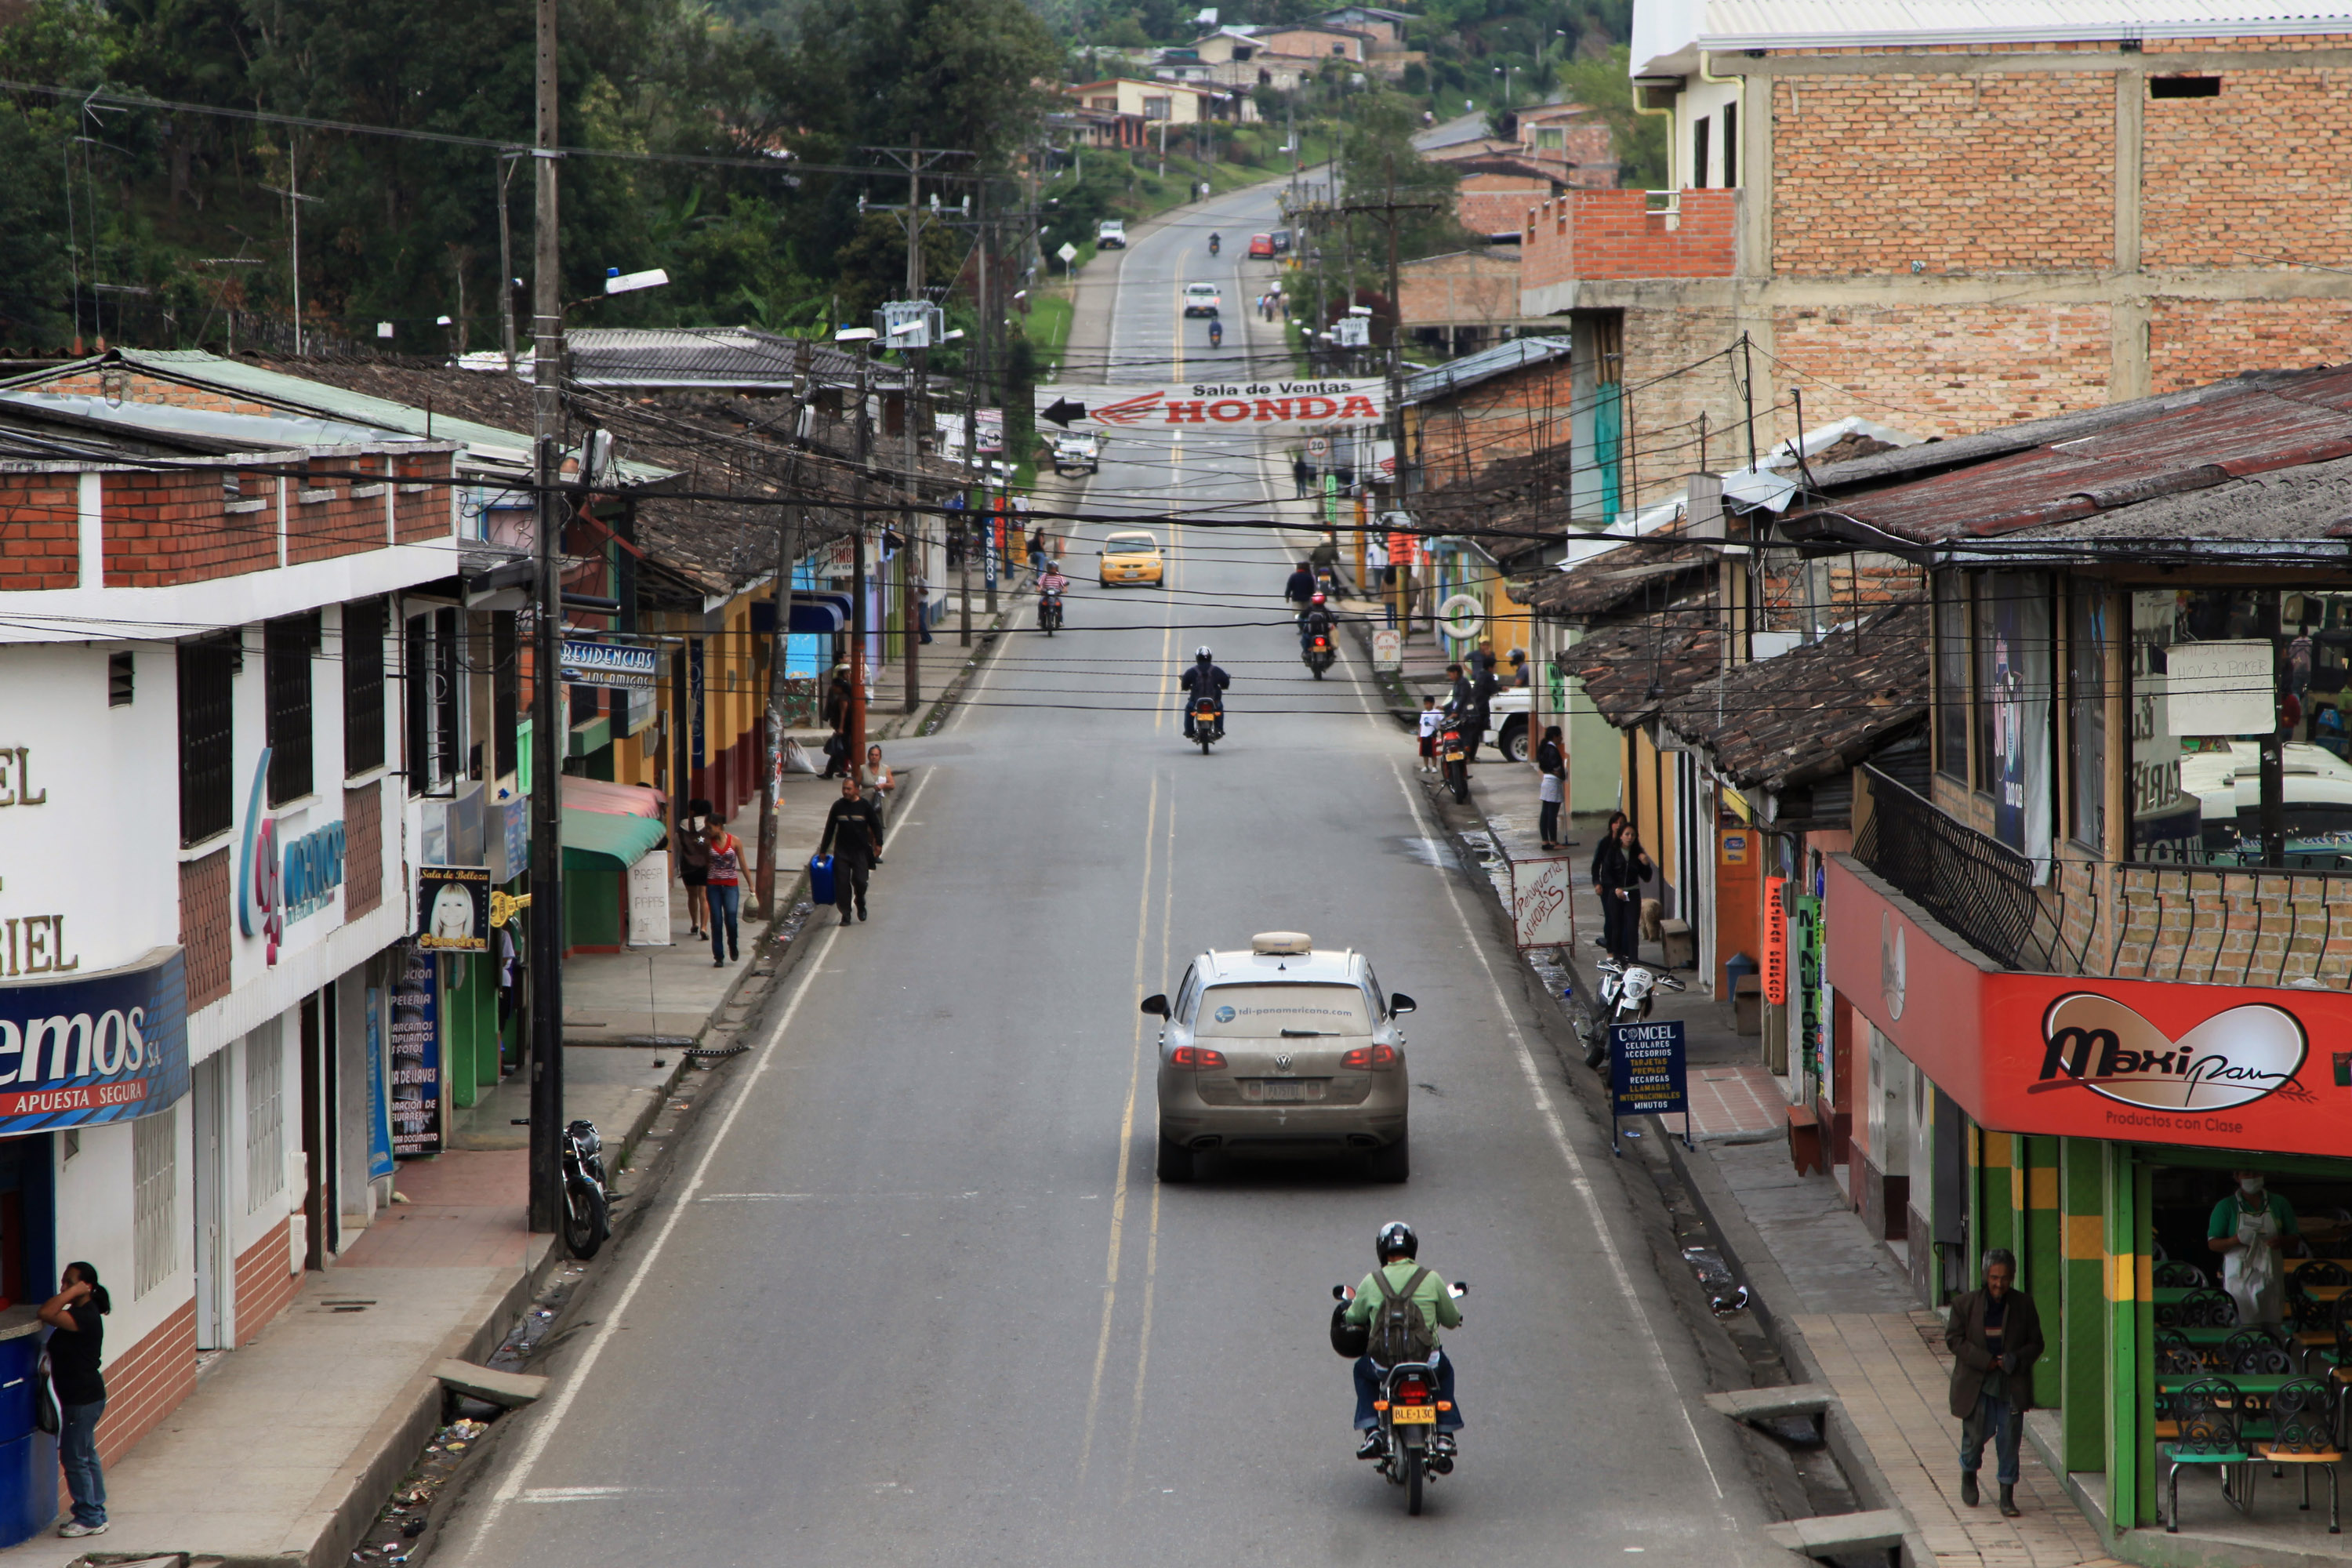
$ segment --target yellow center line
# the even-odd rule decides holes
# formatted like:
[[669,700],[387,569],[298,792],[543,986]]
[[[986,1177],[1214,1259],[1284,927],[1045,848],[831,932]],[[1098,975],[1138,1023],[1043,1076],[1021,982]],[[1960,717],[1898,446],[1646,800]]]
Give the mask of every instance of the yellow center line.
[[[1135,1110],[1142,1053],[1143,1014],[1138,1012],[1131,1054],[1129,1080],[1123,1111],[1109,1229],[1104,1295],[1098,1340],[1083,1424],[1081,1453],[1077,1475],[1082,1482],[1087,1472],[1110,1339],[1123,1237],[1124,1211],[1128,1196]],[[1150,893],[1158,824],[1159,775],[1154,773],[1148,800],[1145,848],[1134,963],[1135,998],[1139,1004],[1150,922]]]

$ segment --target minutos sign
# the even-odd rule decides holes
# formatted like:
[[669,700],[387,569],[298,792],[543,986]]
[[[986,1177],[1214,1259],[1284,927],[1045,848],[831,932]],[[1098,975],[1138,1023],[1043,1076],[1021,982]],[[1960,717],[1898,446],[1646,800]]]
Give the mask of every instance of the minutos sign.
[[1941,942],[1875,881],[1841,858],[1831,861],[1828,882],[1830,983],[1977,1122],[1997,1131],[2340,1156],[2352,1110],[2352,1061],[2315,1042],[2352,1043],[2352,996],[2342,993],[2020,973],[1982,966]]

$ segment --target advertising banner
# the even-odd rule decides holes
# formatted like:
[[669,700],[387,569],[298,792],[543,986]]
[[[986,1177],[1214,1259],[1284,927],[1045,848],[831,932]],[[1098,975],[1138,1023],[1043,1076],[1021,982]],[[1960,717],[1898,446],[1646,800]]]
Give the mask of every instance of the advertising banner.
[[394,1167],[393,1152],[383,1028],[383,991],[372,985],[364,992],[364,1035],[366,1057],[366,1087],[368,1171],[371,1180],[393,1174]]
[[490,871],[487,867],[423,866],[417,869],[417,919],[415,935],[416,945],[428,952],[486,952],[488,947]]
[[1521,950],[1573,945],[1574,934],[1570,898],[1573,861],[1568,857],[1508,860],[1511,903],[1517,942]]
[[1764,879],[1764,907],[1765,929],[1761,986],[1764,1003],[1777,1006],[1786,1005],[1789,953],[1788,921],[1783,900],[1788,879],[1775,876]]
[[0,1136],[125,1121],[167,1110],[187,1091],[189,1075],[185,1033],[184,960],[180,949],[172,947],[122,969],[0,987]]
[[2352,1037],[2352,996],[2340,992],[2062,976],[1985,969],[1943,943],[1843,856],[1829,862],[1827,975],[1834,989],[1974,1120],[1992,1131],[2340,1157],[2352,1109],[2352,1053],[2336,1049]]
[[392,1136],[394,1154],[404,1157],[436,1154],[442,1149],[442,1057],[438,1028],[438,959],[411,943],[401,949],[402,962],[392,993]]
[[1034,395],[1039,416],[1065,428],[1080,429],[1219,426],[1271,436],[1312,434],[1340,426],[1378,425],[1387,417],[1387,383],[1372,378],[1160,384],[1151,385],[1035,387]]
[[1617,1120],[1627,1116],[1680,1114],[1685,1117],[1685,1142],[1689,1142],[1685,1023],[1675,1020],[1610,1026],[1611,1054],[1610,1066],[1612,1146],[1615,1142]]

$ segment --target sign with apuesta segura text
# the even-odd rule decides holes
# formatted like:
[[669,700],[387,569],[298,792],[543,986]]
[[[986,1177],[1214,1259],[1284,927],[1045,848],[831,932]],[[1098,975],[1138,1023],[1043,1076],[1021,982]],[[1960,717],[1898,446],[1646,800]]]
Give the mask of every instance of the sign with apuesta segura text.
[[1977,1122],[1990,1130],[2286,1153],[2341,1155],[2352,1107],[2352,996],[2340,992],[2018,973],[1979,966],[1866,873],[1839,856],[1828,863],[1826,977],[1833,989]]
[[131,1120],[167,1109],[187,1092],[189,1075],[185,1031],[185,982],[183,952],[177,948],[160,949],[130,966],[58,980],[0,986],[0,1136]]

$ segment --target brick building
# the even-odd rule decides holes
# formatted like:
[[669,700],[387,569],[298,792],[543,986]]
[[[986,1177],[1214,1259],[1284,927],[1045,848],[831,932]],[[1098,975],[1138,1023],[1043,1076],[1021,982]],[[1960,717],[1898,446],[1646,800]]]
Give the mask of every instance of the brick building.
[[[1644,501],[1674,486],[1701,413],[1717,429],[1757,415],[1760,446],[1791,434],[1797,389],[1809,424],[1856,414],[1931,438],[2199,384],[2247,366],[2336,361],[2352,353],[2352,240],[2343,197],[2352,160],[2337,122],[2352,79],[2351,17],[2213,21],[2189,5],[2111,5],[2088,12],[1997,5],[1960,32],[1901,7],[1860,13],[1820,0],[1737,5],[1644,0],[1635,8],[1634,93],[1669,129],[1672,174],[1664,194],[1570,193],[1566,206],[1533,205],[1521,313],[1601,322],[1618,337],[1641,439],[1663,449],[1642,461]],[[1747,333],[1753,367],[1721,358],[1659,381],[1721,353]]]

